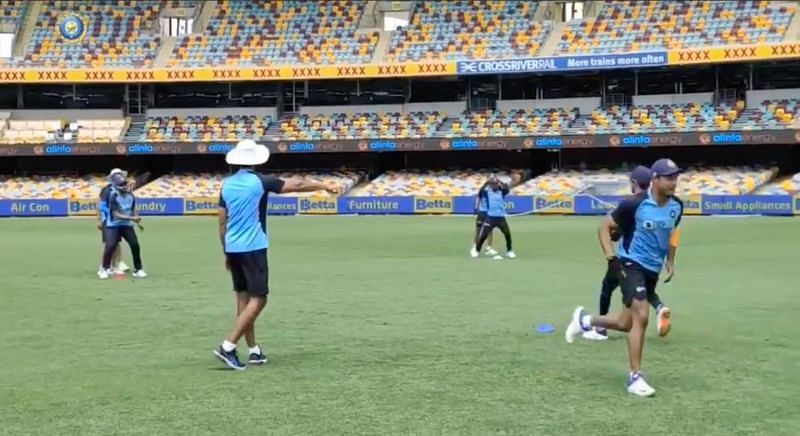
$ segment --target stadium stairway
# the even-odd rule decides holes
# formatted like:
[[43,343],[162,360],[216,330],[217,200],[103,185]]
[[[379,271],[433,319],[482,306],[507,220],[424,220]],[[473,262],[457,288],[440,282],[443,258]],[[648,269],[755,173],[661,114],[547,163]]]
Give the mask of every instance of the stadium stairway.
[[123,139],[127,142],[138,142],[141,138],[144,133],[144,126],[146,119],[146,115],[130,115],[130,126]]
[[557,49],[562,35],[565,28],[567,24],[564,22],[554,22],[553,28],[544,44],[542,46],[539,52],[539,56],[553,56]]
[[158,52],[153,64],[155,68],[162,68],[166,67],[169,60],[172,54],[174,48],[177,43],[178,39],[177,37],[162,35],[162,42],[160,48],[159,46]]
[[445,132],[450,132],[454,123],[459,118],[451,117],[447,117],[442,123],[439,128],[434,134],[435,137],[445,137],[447,133]]
[[217,6],[217,1],[202,1],[203,5],[199,15],[196,20],[194,24],[194,33],[200,33],[207,29],[211,17],[216,10]]
[[371,62],[374,63],[381,63],[386,60],[386,56],[392,35],[392,31],[379,31],[379,38],[374,50],[373,56]]
[[[800,39],[800,13],[795,13],[786,31],[784,36],[784,40],[791,41],[795,41]],[[772,7],[776,8],[785,7],[790,8],[797,7],[797,2],[781,1],[772,2]]]
[[281,138],[281,123],[286,122],[298,115],[293,113],[284,113],[277,122],[274,122],[270,124],[264,134],[265,137],[270,139]]
[[12,53],[14,57],[24,57],[26,49],[30,43],[33,32],[36,27],[36,23],[37,19],[40,14],[42,5],[45,2],[35,1],[30,1],[28,8],[27,15],[20,28],[18,31],[18,38],[16,38]]

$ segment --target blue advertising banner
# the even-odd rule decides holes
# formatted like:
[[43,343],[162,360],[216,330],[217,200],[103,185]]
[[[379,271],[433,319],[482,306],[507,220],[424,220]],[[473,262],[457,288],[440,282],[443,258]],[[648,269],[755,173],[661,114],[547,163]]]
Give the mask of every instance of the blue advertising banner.
[[626,198],[625,196],[597,196],[579,195],[574,198],[574,210],[575,214],[588,215],[603,215],[616,208],[620,202]]
[[298,206],[298,201],[297,197],[289,197],[273,196],[271,194],[268,198],[268,215],[293,215],[298,214],[299,211]]
[[0,216],[7,217],[66,216],[68,215],[68,200],[63,200],[43,199],[39,200],[35,199],[18,199],[12,200],[4,199],[0,201]]
[[457,74],[461,75],[480,74],[505,74],[537,72],[570,71],[657,66],[663,66],[668,64],[668,56],[666,51],[629,53],[596,55],[585,55],[499,60],[457,61]]
[[[475,196],[361,197],[297,197],[269,196],[268,215],[320,214],[454,214],[469,215],[474,213]],[[787,195],[691,195],[684,199],[684,214],[723,215],[800,215],[800,196],[794,197]],[[557,214],[602,215],[616,207],[625,196],[509,196],[505,199],[508,214]],[[64,199],[0,199],[0,217],[53,216],[92,216],[96,214],[97,204],[95,200],[87,199],[68,200]],[[143,215],[212,215],[216,213],[218,199],[211,197],[192,197],[188,198],[137,198],[137,210]]]
[[414,213],[414,197],[343,197],[339,199],[338,205],[339,213],[348,214],[410,214]]
[[780,195],[702,195],[702,213],[705,215],[791,215],[794,213],[792,197]]

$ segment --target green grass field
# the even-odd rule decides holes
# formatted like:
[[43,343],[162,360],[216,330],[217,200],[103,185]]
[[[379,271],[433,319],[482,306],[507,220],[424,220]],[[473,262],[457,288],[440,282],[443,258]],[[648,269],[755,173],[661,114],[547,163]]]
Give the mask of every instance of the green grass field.
[[[305,435],[372,434],[433,435],[797,435],[800,431],[799,347],[794,341],[800,304],[797,281],[800,223],[794,218],[686,218],[675,281],[659,289],[673,312],[673,332],[664,340],[649,331],[643,371],[659,394],[651,400],[626,394],[627,358],[624,337],[618,334],[606,343],[564,343],[563,330],[574,307],[581,304],[596,310],[598,286],[605,266],[596,243],[597,218],[559,217],[521,217],[511,219],[518,260],[469,259],[471,220],[455,217],[271,217],[271,301],[257,327],[271,363],[242,372],[223,371],[211,352],[232,326],[234,307],[213,218],[146,219],[142,240],[147,280],[98,281],[99,236],[91,220],[1,220],[3,281],[0,319],[0,433],[12,435],[154,435],[247,434]],[[541,336],[533,330],[536,323],[554,323],[558,333]]]

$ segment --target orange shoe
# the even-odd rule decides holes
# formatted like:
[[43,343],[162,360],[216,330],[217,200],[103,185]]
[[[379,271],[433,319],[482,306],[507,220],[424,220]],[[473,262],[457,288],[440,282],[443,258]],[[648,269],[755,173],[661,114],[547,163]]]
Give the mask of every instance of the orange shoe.
[[671,314],[671,310],[667,307],[662,307],[658,314],[658,333],[660,337],[665,337],[669,332],[671,328],[671,324],[670,320]]

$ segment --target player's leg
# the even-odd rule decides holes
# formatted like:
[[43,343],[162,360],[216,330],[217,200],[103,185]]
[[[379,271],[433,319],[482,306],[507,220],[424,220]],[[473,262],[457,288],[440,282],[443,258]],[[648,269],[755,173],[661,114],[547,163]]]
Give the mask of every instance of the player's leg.
[[109,277],[111,269],[111,264],[113,253],[116,248],[119,244],[121,237],[118,227],[104,227],[103,230],[105,234],[104,238],[105,244],[103,253],[101,271],[98,272],[98,276],[102,279],[105,279]]
[[[227,338],[215,352],[218,358],[228,366],[234,369],[245,369],[245,365],[240,362],[236,353],[236,345],[249,329],[252,334],[253,343],[255,343],[255,335],[254,326],[257,318],[267,303],[268,287],[268,269],[265,250],[256,252],[229,254],[232,275],[234,279],[234,286],[240,289],[246,288],[248,300],[240,309],[233,328]],[[266,358],[261,351],[260,347],[257,345],[250,347],[251,361],[255,363],[266,363]]]
[[[667,335],[671,329],[671,310],[669,307],[665,306],[657,292],[653,291],[654,292],[648,292],[647,299],[650,305],[653,307],[657,314],[657,329],[659,336],[663,337]],[[655,284],[651,287],[655,288]]]
[[112,265],[114,269],[120,272],[126,272],[130,269],[128,265],[122,260],[122,246],[120,243],[115,251],[112,257]]
[[509,225],[506,218],[500,218],[498,221],[498,227],[502,233],[505,239],[506,247],[506,251],[507,257],[511,258],[515,258],[516,256],[513,250],[512,241],[512,237]]
[[144,278],[148,275],[142,270],[141,248],[138,239],[138,237],[133,227],[121,227],[121,235],[126,241],[130,248],[134,264],[134,277]]
[[625,305],[630,307],[632,318],[631,329],[628,335],[630,374],[628,382],[628,392],[640,396],[651,396],[656,392],[644,379],[641,373],[641,365],[647,326],[649,319],[649,305],[647,301],[647,293],[655,290],[653,276],[657,279],[657,275],[647,271],[633,262],[625,261],[623,265],[623,277],[621,285]]
[[106,233],[107,235],[105,223],[100,227],[101,239],[101,260],[100,265],[97,272],[98,276],[101,276],[104,270],[103,265],[103,259],[105,251],[106,241]]
[[[601,286],[599,300],[599,315],[603,316],[609,313],[611,298],[615,289],[619,286],[619,273],[613,268],[611,263],[609,263],[606,273],[601,283]],[[584,339],[595,340],[607,340],[607,327],[597,326],[591,331],[583,333]],[[628,331],[626,330],[616,329],[622,331]]]
[[493,230],[496,225],[494,218],[489,217],[488,216],[481,226],[479,237],[475,250],[471,252],[472,257],[478,257],[483,245]]

